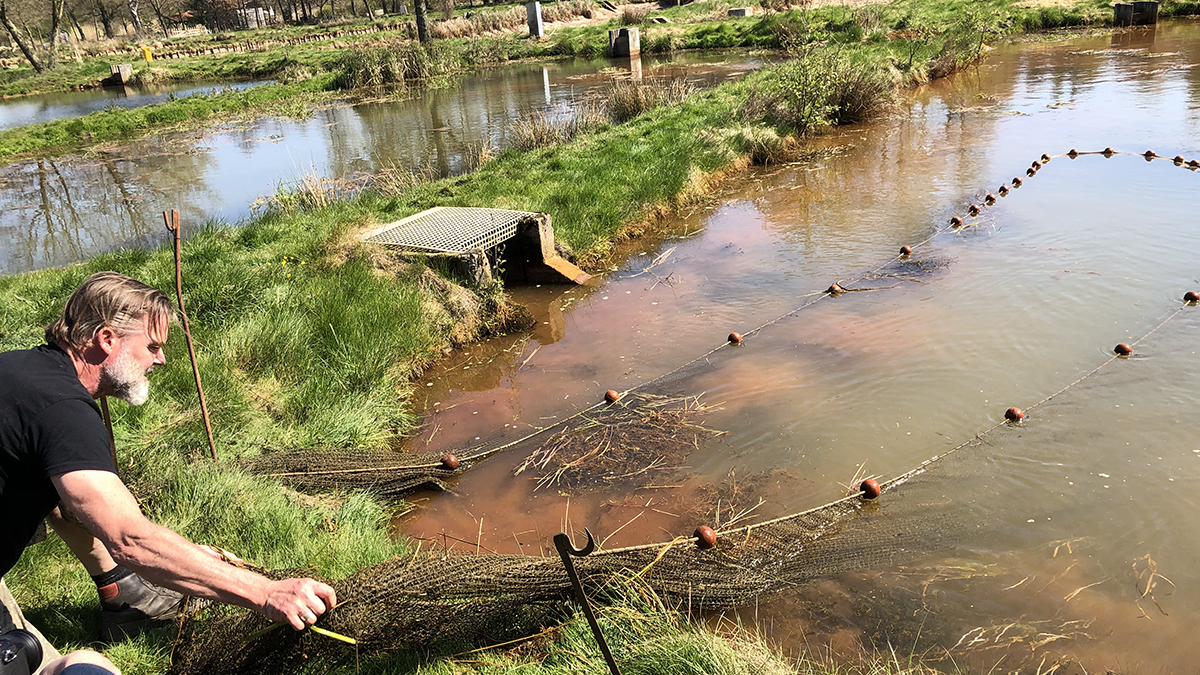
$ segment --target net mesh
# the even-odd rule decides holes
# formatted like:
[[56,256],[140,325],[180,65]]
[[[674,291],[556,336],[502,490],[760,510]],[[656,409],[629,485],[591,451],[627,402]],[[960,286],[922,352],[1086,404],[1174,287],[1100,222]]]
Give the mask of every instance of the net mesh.
[[[362,570],[332,583],[341,604],[320,618],[317,626],[357,639],[354,648],[312,633],[278,629],[256,613],[220,606],[185,615],[171,669],[178,675],[323,671],[339,659],[369,658],[405,649],[425,649],[442,642],[497,644],[561,615],[573,592],[560,560],[549,557],[420,550]],[[597,551],[574,561],[584,587],[594,596],[616,579],[636,578],[670,604],[692,610],[725,609],[820,578],[901,561],[932,550],[969,533],[974,498],[960,498],[964,479],[980,473],[981,452],[961,452],[981,445],[1002,422],[908,472],[879,484],[885,498],[877,501],[855,494],[804,512],[718,531],[715,547],[701,550],[692,536],[646,545]],[[275,477],[302,491],[356,489],[395,499],[420,486],[441,486],[479,461],[514,447],[526,458],[517,471],[530,471],[542,485],[578,489],[624,489],[685,471],[681,462],[692,450],[721,432],[705,427],[700,418],[707,408],[692,393],[695,378],[709,369],[720,346],[622,396],[619,405],[598,403],[552,426],[491,447],[466,450],[450,465],[438,454],[399,455],[392,452],[325,449],[272,453],[245,463],[246,470]],[[901,280],[930,274],[940,263],[908,259],[908,252],[851,281],[840,281],[788,313],[746,333],[750,335],[827,297],[869,289],[883,278]],[[1113,356],[1059,391],[1028,407],[1040,406],[1093,376],[1118,357]],[[1183,311],[1182,306],[1133,344],[1145,339]],[[964,225],[958,217],[929,237]],[[302,570],[274,572],[279,578],[309,574]],[[316,649],[323,655],[318,666],[307,656]]]

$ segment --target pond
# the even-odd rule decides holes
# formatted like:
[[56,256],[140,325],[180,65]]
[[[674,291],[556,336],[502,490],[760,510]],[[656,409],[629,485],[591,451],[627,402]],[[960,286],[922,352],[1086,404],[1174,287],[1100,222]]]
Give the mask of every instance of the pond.
[[[411,449],[455,452],[502,443],[595,405],[608,389],[623,391],[685,367],[653,393],[698,395],[712,408],[701,422],[726,434],[700,443],[688,457],[684,479],[638,491],[536,488],[536,473],[512,476],[528,446],[499,454],[465,474],[452,493],[423,493],[411,501],[421,507],[396,523],[404,533],[462,549],[554,554],[548,538],[561,529],[589,527],[608,547],[664,541],[751,508],[747,523],[811,508],[841,497],[860,471],[887,480],[984,433],[979,440],[880,497],[869,518],[846,528],[843,557],[820,581],[751,604],[743,617],[786,650],[823,648],[850,655],[863,645],[942,658],[972,670],[1034,668],[1074,660],[1074,672],[1193,671],[1200,649],[1192,634],[1200,618],[1200,495],[1191,489],[1200,482],[1200,308],[1185,306],[1181,296],[1200,287],[1200,172],[1140,153],[1200,159],[1200,22],[1181,21],[1107,36],[1000,46],[978,67],[907,93],[901,114],[881,123],[841,129],[817,141],[829,151],[815,161],[758,170],[734,183],[711,204],[669,222],[669,237],[631,244],[603,281],[594,287],[517,289],[539,323],[530,333],[491,340],[456,352],[415,383],[425,423]],[[725,486],[740,480],[746,489],[723,513],[685,503],[688,486]],[[966,211],[1015,177],[1026,181],[974,219]],[[742,346],[717,349],[697,364],[685,365],[723,344],[731,330],[748,334]],[[873,290],[830,297],[821,293],[836,281]],[[1021,425],[1002,424],[1010,405],[1029,411]],[[1099,151],[1109,146],[1126,154],[1065,156],[1068,150]],[[1044,152],[1054,156],[1034,177],[1024,173]],[[1117,343],[1133,343],[1133,357],[1111,359]],[[895,257],[904,244],[916,248],[907,261]],[[969,227],[946,228],[957,214]]]
[[517,65],[481,71],[456,79],[445,89],[419,89],[351,104],[340,102],[325,106],[304,119],[263,118],[248,124],[227,124],[191,133],[161,134],[117,147],[103,147],[83,155],[22,160],[0,169],[0,275],[71,263],[118,246],[147,246],[166,240],[160,212],[180,208],[183,225],[193,228],[208,222],[235,223],[250,216],[255,201],[308,174],[348,180],[365,177],[383,167],[413,168],[444,176],[463,171],[469,154],[488,144],[506,148],[509,122],[532,110],[565,112],[617,76],[670,77],[685,75],[703,85],[734,77],[759,66],[762,57],[730,53],[687,53],[669,56],[597,61],[579,60]]

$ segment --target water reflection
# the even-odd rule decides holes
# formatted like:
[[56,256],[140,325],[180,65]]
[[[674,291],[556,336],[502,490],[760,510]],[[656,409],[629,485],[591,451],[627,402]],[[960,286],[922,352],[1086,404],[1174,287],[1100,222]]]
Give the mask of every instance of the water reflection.
[[[70,191],[78,213],[81,233],[74,248],[60,247],[46,228],[46,218],[22,207],[36,191],[37,159],[13,163],[0,172],[0,274],[68,263],[114,246],[149,244],[162,238],[156,223],[159,212],[179,207],[185,222],[192,226],[209,221],[235,222],[248,216],[253,201],[308,172],[345,179],[386,166],[423,169],[444,177],[465,170],[484,146],[507,147],[507,127],[512,120],[536,108],[565,113],[629,65],[620,61],[569,61],[550,64],[526,64],[486,70],[458,79],[449,89],[415,90],[407,100],[373,100],[354,105],[333,105],[304,120],[265,119],[249,124],[226,125],[207,131],[155,136],[101,153],[101,160],[79,155],[54,160],[63,175],[61,189]],[[739,75],[759,64],[757,57],[725,54],[687,54],[647,60],[645,68],[657,76],[684,75],[710,83]]]
[[150,85],[139,87],[126,86],[97,88],[84,91],[60,92],[19,97],[0,101],[0,130],[61,119],[77,117],[108,108],[131,109],[165,101],[173,94],[178,97],[232,90],[241,90],[260,85],[264,81],[249,81],[230,83],[177,83]]

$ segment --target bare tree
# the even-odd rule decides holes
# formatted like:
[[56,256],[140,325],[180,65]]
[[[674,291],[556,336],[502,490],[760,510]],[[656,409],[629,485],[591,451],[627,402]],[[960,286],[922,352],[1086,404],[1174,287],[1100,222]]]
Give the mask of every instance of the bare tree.
[[139,14],[139,0],[126,0],[128,9],[132,20],[136,37],[141,38],[144,32],[143,26]]
[[5,0],[0,0],[0,23],[2,23],[14,42],[20,49],[32,66],[36,72],[42,72],[47,69],[36,56],[32,42],[27,35],[23,35],[13,22],[9,15],[8,7]]

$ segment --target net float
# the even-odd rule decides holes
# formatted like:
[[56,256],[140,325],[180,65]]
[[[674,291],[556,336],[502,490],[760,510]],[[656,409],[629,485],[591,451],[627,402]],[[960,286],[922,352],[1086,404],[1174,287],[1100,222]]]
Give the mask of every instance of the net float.
[[1193,159],[1188,162],[1188,166],[1192,168],[1200,168],[1200,160]]
[[1002,196],[1006,196],[1009,192],[1009,187],[1005,184],[998,188],[998,193]]
[[881,488],[877,481],[873,479],[865,479],[860,485],[860,492],[865,499],[876,499],[881,493]]
[[1115,152],[1111,147],[1107,147],[1103,150],[1102,154],[1103,154],[1107,157],[1111,157]]
[[1118,355],[1125,356],[1132,354],[1132,346],[1126,343],[1120,343],[1114,348],[1114,352]]
[[1036,160],[1031,164],[1031,168],[1038,170],[1042,167],[1042,163]]
[[1044,163],[1048,162],[1051,160],[1051,156],[1047,153],[1043,153],[1041,156],[1041,161]]
[[1152,150],[1148,150],[1142,155],[1148,160],[1152,159],[1158,156],[1154,153],[1156,152]]
[[968,209],[969,214],[973,216],[978,215],[980,211],[980,207],[975,204],[971,204]]
[[1077,157],[1080,153],[1074,148],[1073,148],[1067,153],[1069,157],[1073,159]]
[[961,218],[957,216],[953,216],[949,222],[952,226],[957,227],[962,226],[963,222]]
[[1177,165],[1181,165],[1185,162],[1185,158],[1183,156],[1179,155],[1173,159],[1173,162]]
[[696,528],[692,536],[697,539],[696,546],[701,549],[712,549],[716,544],[716,533],[711,527],[702,525]]
[[900,252],[901,256],[908,256],[912,254],[912,248],[906,245],[901,247]]
[[833,295],[838,295],[847,291],[838,284],[834,282],[827,290],[826,288],[826,293]]
[[986,204],[990,205],[995,203],[997,198],[994,194],[989,194],[986,195],[984,200]]
[[1022,179],[1018,177],[1013,177],[1015,178],[1011,181],[1014,188],[1018,188],[1023,184],[1023,180]]
[[442,468],[449,471],[453,471],[458,468],[460,463],[458,458],[453,454],[447,453],[442,457],[441,462]]
[[1015,407],[1011,407],[1005,411],[1005,417],[1007,420],[1016,422],[1024,419],[1025,413],[1019,408]]
[[609,403],[614,403],[618,401],[620,397],[619,391],[609,389],[605,394],[604,399]]
[[739,344],[743,342],[743,337],[740,333],[736,332],[731,332],[728,337],[728,342],[734,344]]
[[1031,167],[1032,168],[1027,169],[1026,173],[1028,177],[1032,177],[1036,175],[1037,171],[1037,170]]
[[1184,296],[1184,300],[1187,302],[1194,303],[1200,301],[1200,294],[1195,291],[1188,291]]

